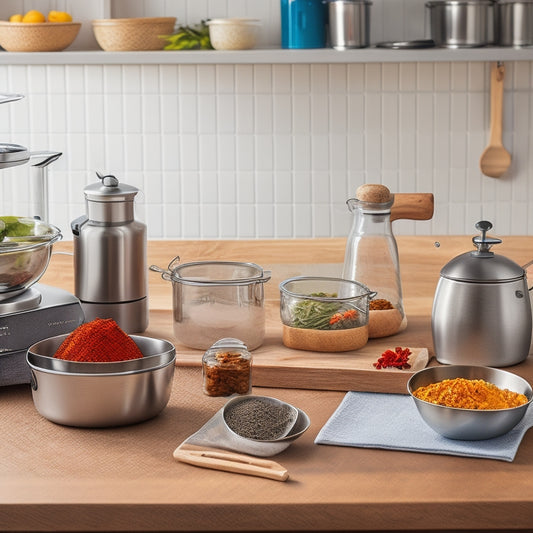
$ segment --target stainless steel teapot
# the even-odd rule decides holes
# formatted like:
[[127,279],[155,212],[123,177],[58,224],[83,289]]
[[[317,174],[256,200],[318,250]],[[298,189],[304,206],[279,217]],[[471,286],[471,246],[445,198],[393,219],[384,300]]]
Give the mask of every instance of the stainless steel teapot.
[[475,226],[482,233],[472,239],[476,250],[462,254],[453,259],[442,268],[434,299],[431,322],[435,353],[438,362],[446,364],[469,364],[481,366],[504,367],[520,363],[528,357],[532,332],[532,314],[525,269],[513,261],[491,251],[491,247],[503,241],[486,235],[493,225],[487,221],[480,221]]

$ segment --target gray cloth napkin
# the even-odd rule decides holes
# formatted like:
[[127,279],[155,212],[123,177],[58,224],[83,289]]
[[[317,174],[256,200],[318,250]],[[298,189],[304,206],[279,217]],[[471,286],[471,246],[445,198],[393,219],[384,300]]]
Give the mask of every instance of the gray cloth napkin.
[[494,459],[512,462],[522,439],[527,430],[533,426],[533,409],[529,408],[519,424],[505,435],[491,439],[476,441],[453,440],[443,437],[428,426],[421,418],[411,397],[407,395],[361,392],[348,392],[339,406],[316,437],[315,443],[333,445],[398,450]]

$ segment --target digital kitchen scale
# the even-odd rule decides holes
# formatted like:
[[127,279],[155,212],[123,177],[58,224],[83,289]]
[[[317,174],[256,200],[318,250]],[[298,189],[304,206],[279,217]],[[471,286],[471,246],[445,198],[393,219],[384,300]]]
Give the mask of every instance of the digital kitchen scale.
[[26,361],[26,350],[35,343],[46,338],[68,333],[72,331],[84,322],[84,314],[79,301],[76,297],[65,290],[37,283],[17,296],[0,301],[0,386],[30,383],[31,373]]

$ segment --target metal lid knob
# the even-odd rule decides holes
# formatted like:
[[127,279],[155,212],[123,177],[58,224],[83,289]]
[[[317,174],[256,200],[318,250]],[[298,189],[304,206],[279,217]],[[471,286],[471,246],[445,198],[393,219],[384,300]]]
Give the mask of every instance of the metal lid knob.
[[96,173],[98,178],[101,180],[103,185],[107,187],[118,187],[119,183],[119,181],[115,176],[111,175],[103,175],[97,171]]
[[500,244],[503,240],[496,238],[487,237],[487,233],[493,226],[491,222],[487,221],[480,221],[476,223],[475,227],[481,232],[481,236],[474,236],[472,240],[474,244],[477,248],[477,252],[472,252],[475,254],[494,254],[490,250],[491,247],[496,244]]

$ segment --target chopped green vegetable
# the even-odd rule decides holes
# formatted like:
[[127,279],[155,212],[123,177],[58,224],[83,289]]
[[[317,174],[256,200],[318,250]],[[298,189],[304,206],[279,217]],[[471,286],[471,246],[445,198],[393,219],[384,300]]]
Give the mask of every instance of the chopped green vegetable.
[[208,27],[203,21],[199,24],[194,26],[180,26],[174,34],[162,37],[168,42],[163,49],[167,50],[213,50],[210,40]]
[[340,309],[340,305],[333,302],[322,302],[311,300],[305,300],[295,305],[293,309],[293,327],[308,329],[330,329],[330,318]]
[[1,240],[5,237],[14,237],[31,236],[35,235],[35,220],[28,218],[13,216],[1,216],[0,220],[4,225],[4,234]]
[[[359,315],[358,311],[350,306],[347,307],[341,303],[333,301],[320,301],[308,299],[297,303],[292,309],[293,327],[304,329],[333,330],[357,327],[359,319]],[[322,292],[309,294],[309,296],[324,298],[335,298],[338,294],[329,294]]]

